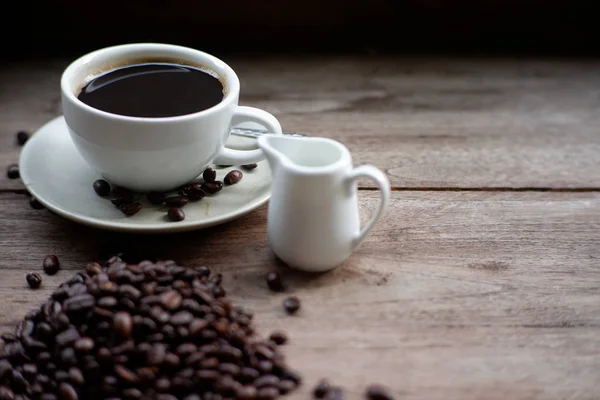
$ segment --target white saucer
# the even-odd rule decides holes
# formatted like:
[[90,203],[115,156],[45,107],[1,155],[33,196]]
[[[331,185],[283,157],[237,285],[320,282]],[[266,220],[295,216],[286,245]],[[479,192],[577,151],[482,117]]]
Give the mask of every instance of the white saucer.
[[[121,213],[108,199],[97,196],[92,187],[93,181],[100,179],[100,175],[88,165],[78,153],[69,135],[64,118],[61,116],[49,122],[42,127],[28,140],[21,153],[19,164],[21,178],[30,193],[49,209],[64,217],[89,226],[118,231],[157,233],[185,231],[208,227],[229,221],[249,213],[269,200],[271,193],[271,172],[267,161],[258,163],[258,167],[251,171],[242,170],[244,175],[241,181],[234,185],[225,187],[215,195],[206,197],[198,202],[190,202],[183,209],[186,216],[185,220],[178,222],[167,220],[165,206],[155,206],[142,199],[143,209],[136,215],[128,217]],[[222,180],[225,174],[233,168],[217,168],[217,179]],[[240,143],[235,143],[240,147],[245,147]]]

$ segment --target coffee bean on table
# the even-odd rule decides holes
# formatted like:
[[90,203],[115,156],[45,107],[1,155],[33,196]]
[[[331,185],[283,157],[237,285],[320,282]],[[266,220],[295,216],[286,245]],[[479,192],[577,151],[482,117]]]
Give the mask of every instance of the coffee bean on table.
[[212,181],[214,182],[210,182],[201,184],[201,187],[203,191],[209,194],[214,194],[220,191],[223,187],[223,182],[219,181]]
[[156,262],[144,261],[139,264],[127,264],[118,257],[113,257],[104,265],[90,263],[85,270],[61,285],[39,309],[28,313],[15,331],[16,335],[2,335],[0,342],[0,388],[3,396],[15,400],[38,399],[42,400],[103,399],[107,398],[134,399],[150,398],[170,400],[223,400],[227,399],[272,400],[295,389],[302,379],[287,367],[279,350],[274,348],[272,341],[262,340],[254,332],[251,312],[232,305],[229,299],[215,296],[216,291],[225,295],[220,274],[211,276],[207,267],[184,268],[172,262]]
[[281,331],[274,331],[269,337],[275,344],[280,345],[287,343],[288,339],[288,338],[285,332]]
[[388,389],[381,385],[377,384],[372,384],[367,387],[365,394],[366,398],[370,400],[393,400],[394,398],[392,394],[388,390]]
[[161,192],[149,192],[146,196],[149,202],[154,205],[160,205],[164,203],[166,198],[166,194]]
[[257,163],[251,163],[253,164],[249,164],[241,165],[242,168],[248,170],[252,170],[256,168],[257,168]]
[[46,257],[43,262],[43,268],[44,272],[48,275],[55,275],[58,271],[60,268],[60,263],[57,256],[52,254]]
[[36,198],[32,196],[29,201],[30,206],[34,209],[44,209],[44,207]]
[[138,213],[142,208],[142,204],[139,202],[135,202],[133,203],[126,203],[119,206],[118,208],[121,212],[127,216],[132,216]]
[[111,187],[109,183],[105,180],[101,179],[97,180],[93,183],[93,188],[97,195],[102,196],[107,196],[109,195],[111,191]]
[[185,215],[184,211],[180,208],[175,207],[171,207],[168,211],[168,216],[171,220],[176,222],[181,221],[185,219]]
[[30,136],[28,132],[24,131],[18,131],[16,135],[17,141],[17,143],[21,146],[22,146],[26,143]]
[[320,398],[318,399],[325,397],[330,388],[330,382],[325,379],[321,379],[317,384],[313,391],[313,396],[316,398]]
[[7,177],[10,179],[15,179],[19,178],[20,174],[18,165],[14,164],[7,167]]
[[115,197],[111,199],[111,203],[116,206],[118,207],[124,204],[133,203],[135,199],[134,199],[133,195],[116,195]]
[[284,286],[279,273],[275,271],[272,271],[266,274],[266,281],[268,286],[270,290],[275,291],[282,291],[284,290]]
[[123,339],[129,339],[132,334],[133,324],[132,319],[130,314],[126,312],[118,312],[114,315],[113,322],[113,326],[115,331],[117,335]]
[[301,305],[300,300],[296,297],[289,297],[284,300],[283,304],[285,311],[289,314],[294,314],[299,310]]
[[212,168],[208,167],[203,173],[202,176],[205,182],[214,182],[216,178],[216,171]]
[[32,289],[36,289],[39,288],[42,282],[42,277],[37,273],[28,273],[26,276],[26,280],[29,285]]
[[187,196],[170,196],[172,197],[167,197],[165,200],[166,205],[170,207],[175,207],[179,208],[183,207],[188,203],[189,199]]
[[238,170],[233,170],[226,174],[226,175],[224,179],[224,183],[227,185],[231,185],[235,184],[241,180],[243,176],[242,172]]

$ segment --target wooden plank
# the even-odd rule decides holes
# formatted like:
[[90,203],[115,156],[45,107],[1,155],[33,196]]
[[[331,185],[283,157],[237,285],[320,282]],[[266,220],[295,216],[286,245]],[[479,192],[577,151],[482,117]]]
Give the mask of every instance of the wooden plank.
[[[277,115],[285,129],[330,137],[343,141],[351,150],[356,163],[371,163],[387,171],[393,186],[415,188],[600,188],[600,138],[598,134],[600,99],[596,90],[600,85],[600,69],[596,61],[476,60],[383,58],[379,57],[347,58],[322,57],[318,59],[226,59],[238,72],[242,82],[241,103],[263,108]],[[34,130],[59,112],[59,79],[61,70],[67,63],[63,61],[8,65],[0,69],[0,165],[4,166],[18,159],[18,149],[14,143],[14,133],[19,129]],[[0,189],[22,188],[18,181],[10,181],[0,174]]]
[[[360,398],[366,384],[376,381],[391,387],[398,399],[598,399],[600,362],[600,206],[600,193],[510,192],[394,192],[389,212],[364,243],[346,263],[330,273],[315,275],[294,272],[281,265],[273,256],[265,239],[266,207],[231,223],[207,230],[175,235],[145,236],[110,233],[79,226],[43,210],[30,210],[24,195],[0,193],[0,248],[4,249],[0,264],[0,329],[8,329],[57,285],[96,256],[103,247],[143,252],[155,257],[176,259],[186,265],[206,264],[225,274],[225,287],[235,300],[255,311],[259,332],[280,328],[289,332],[292,341],[286,348],[290,364],[304,374],[307,383],[292,399],[307,398],[316,380],[326,376],[347,389],[350,398]],[[56,252],[65,268],[55,277],[45,277],[43,289],[34,292],[25,288],[24,273],[39,269],[44,255]],[[287,294],[271,294],[264,283],[265,272],[278,268],[289,286]],[[302,298],[303,308],[297,317],[285,317],[280,301],[290,293]],[[376,192],[362,191],[360,207],[364,219],[378,201]]]

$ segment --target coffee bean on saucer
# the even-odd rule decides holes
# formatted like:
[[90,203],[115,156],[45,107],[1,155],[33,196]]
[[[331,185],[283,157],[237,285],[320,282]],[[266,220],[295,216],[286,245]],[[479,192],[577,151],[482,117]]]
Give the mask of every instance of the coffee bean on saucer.
[[165,200],[166,205],[170,207],[175,207],[180,208],[184,206],[188,203],[189,199],[187,196],[170,196],[172,197],[167,197]]
[[203,175],[202,175],[205,182],[214,182],[216,178],[216,171],[212,168],[208,167],[203,173]]
[[111,199],[111,203],[118,207],[125,204],[132,203],[133,203],[135,199],[134,199],[133,195],[116,195],[115,197]]
[[43,262],[43,268],[44,272],[48,275],[55,275],[58,271],[60,268],[60,264],[59,260],[56,255],[51,254],[51,255],[46,256],[46,257]]
[[184,188],[184,191],[188,197],[190,201],[198,201],[205,197],[206,194],[202,188],[202,185],[199,183],[192,183]]
[[394,398],[389,392],[386,388],[381,385],[377,384],[372,384],[367,387],[365,394],[365,397],[370,400],[394,400]]
[[253,164],[249,164],[241,165],[241,168],[248,170],[252,170],[256,168],[257,168],[257,163],[251,163]]
[[16,135],[17,141],[20,146],[22,146],[26,143],[29,138],[29,133],[25,131],[18,131]]
[[288,338],[285,332],[281,331],[275,331],[273,332],[272,332],[269,338],[276,344],[278,345],[282,345],[286,343],[288,339]]
[[19,178],[20,174],[18,165],[14,164],[7,167],[7,177],[10,179],[15,179]]
[[266,276],[266,281],[268,286],[270,290],[275,291],[280,291],[284,290],[283,282],[282,281],[279,273],[275,271],[270,271]]
[[155,191],[153,192],[149,192],[146,196],[149,202],[154,205],[160,205],[164,203],[166,198],[166,194],[161,192],[157,192]]
[[231,185],[235,184],[241,180],[243,176],[242,172],[238,170],[233,170],[226,174],[226,175],[224,179],[224,183],[227,185]]
[[316,398],[320,399],[326,396],[326,395],[330,388],[330,382],[325,379],[321,379],[317,384],[313,391],[313,396]]
[[173,221],[181,221],[185,218],[185,214],[181,208],[174,207],[170,207],[168,211],[168,217]]
[[36,198],[32,196],[29,201],[30,206],[35,209],[44,209],[44,207]]
[[293,296],[293,297],[286,298],[283,303],[284,308],[287,313],[291,315],[291,314],[295,314],[300,308],[301,304],[299,299],[298,298]]
[[105,180],[101,179],[99,179],[95,181],[94,180],[93,187],[94,190],[98,196],[107,196],[109,195],[111,191],[111,187],[109,183]]
[[126,203],[119,206],[118,207],[121,212],[127,216],[132,216],[138,213],[142,208],[142,204],[138,202],[134,202],[132,203]]
[[203,191],[210,194],[214,194],[220,191],[223,187],[223,182],[219,181],[213,181],[215,182],[210,182],[201,184],[201,187]]
[[42,282],[42,277],[37,273],[28,273],[26,276],[26,280],[29,285],[32,289],[38,289]]

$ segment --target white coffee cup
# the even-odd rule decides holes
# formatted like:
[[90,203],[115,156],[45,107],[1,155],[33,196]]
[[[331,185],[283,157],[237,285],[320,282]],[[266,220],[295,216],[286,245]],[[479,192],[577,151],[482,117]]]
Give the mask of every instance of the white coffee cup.
[[[261,149],[237,150],[225,147],[232,126],[247,122],[259,123],[272,133],[281,134],[281,126],[275,117],[268,112],[252,107],[238,106],[240,82],[232,68],[214,56],[194,49],[169,44],[141,43],[122,45],[101,49],[83,56],[69,65],[63,73],[61,80],[62,104],[64,116],[71,136],[79,152],[89,165],[95,169],[112,184],[137,191],[164,191],[180,186],[194,179],[210,164],[236,165],[252,163],[265,159]],[[206,110],[181,116],[154,118],[123,116],[99,110],[84,103],[77,98],[78,93],[87,82],[100,74],[121,66],[143,62],[164,60],[206,68],[216,73],[224,86],[224,96],[221,102]]]

